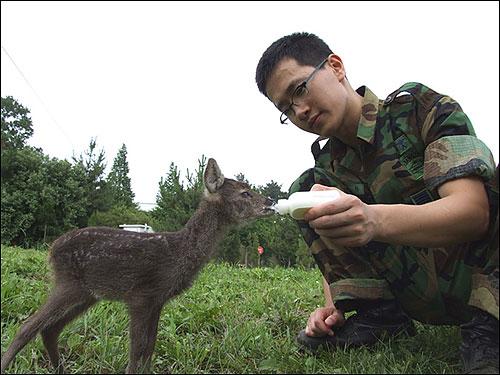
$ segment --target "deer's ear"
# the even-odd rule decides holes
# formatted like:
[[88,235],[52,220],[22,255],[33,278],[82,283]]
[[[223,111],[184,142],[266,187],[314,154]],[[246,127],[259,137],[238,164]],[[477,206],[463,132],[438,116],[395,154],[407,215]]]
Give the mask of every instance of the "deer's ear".
[[214,159],[210,158],[208,161],[207,166],[204,173],[204,183],[206,187],[211,194],[216,193],[219,188],[223,185],[224,181],[224,177],[220,169],[217,164],[217,163]]

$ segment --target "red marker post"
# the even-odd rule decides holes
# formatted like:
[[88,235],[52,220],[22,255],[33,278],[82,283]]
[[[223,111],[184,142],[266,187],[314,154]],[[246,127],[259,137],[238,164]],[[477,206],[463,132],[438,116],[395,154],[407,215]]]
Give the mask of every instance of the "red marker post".
[[259,267],[261,267],[261,256],[263,253],[263,248],[260,246],[258,246],[259,260]]

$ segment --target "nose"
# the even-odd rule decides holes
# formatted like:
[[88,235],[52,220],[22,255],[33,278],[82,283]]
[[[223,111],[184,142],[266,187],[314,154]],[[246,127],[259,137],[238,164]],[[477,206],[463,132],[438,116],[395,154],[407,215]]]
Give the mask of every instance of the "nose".
[[299,104],[294,108],[295,112],[296,115],[300,122],[301,121],[307,121],[308,115],[309,117],[310,110],[309,106],[305,103],[300,103],[302,104]]

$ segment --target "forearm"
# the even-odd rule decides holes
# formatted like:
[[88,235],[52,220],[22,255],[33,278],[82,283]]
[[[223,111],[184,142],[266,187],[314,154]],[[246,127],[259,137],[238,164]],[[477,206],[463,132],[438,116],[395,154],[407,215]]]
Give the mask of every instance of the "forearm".
[[[328,237],[335,243],[341,246],[357,247],[366,245],[369,241],[375,241],[419,247],[442,247],[481,239],[487,232],[489,221],[489,204],[487,195],[482,181],[474,177],[453,180],[442,184],[438,189],[440,199],[423,205],[393,204],[367,204],[363,202],[356,196],[340,192],[340,198],[312,208],[305,212],[304,218],[318,235]],[[316,185],[312,188],[318,190],[337,189]]]
[[420,247],[442,247],[464,242],[477,240],[483,237],[488,227],[489,214],[488,209],[484,210],[484,202],[476,205],[474,201],[466,200],[462,194],[456,194],[422,205],[405,205],[401,204],[391,205],[376,205],[372,206],[374,210],[377,223],[373,240],[389,243]]
[[322,278],[324,291],[325,303],[325,307],[334,307],[334,305],[330,289],[329,285],[323,275]]

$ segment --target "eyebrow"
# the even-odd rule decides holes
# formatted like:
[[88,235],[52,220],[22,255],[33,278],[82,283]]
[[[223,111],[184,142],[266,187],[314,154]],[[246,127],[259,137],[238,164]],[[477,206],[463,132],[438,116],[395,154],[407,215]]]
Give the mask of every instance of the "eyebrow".
[[[295,88],[300,84],[306,80],[304,79],[295,79],[290,82],[285,91],[286,98],[287,97],[289,97]],[[286,103],[286,101],[285,99],[281,99],[277,104],[277,108],[281,110],[282,107],[290,103]]]
[[[308,77],[303,80],[299,79],[292,80],[289,84],[285,91],[285,95],[290,96],[290,91],[295,88],[299,86],[299,82],[305,83],[322,67],[328,59],[328,57],[327,57],[318,65],[316,67],[313,71]],[[281,99],[275,106],[280,110],[285,104],[285,100]],[[290,107],[294,104],[292,103],[288,106]]]

